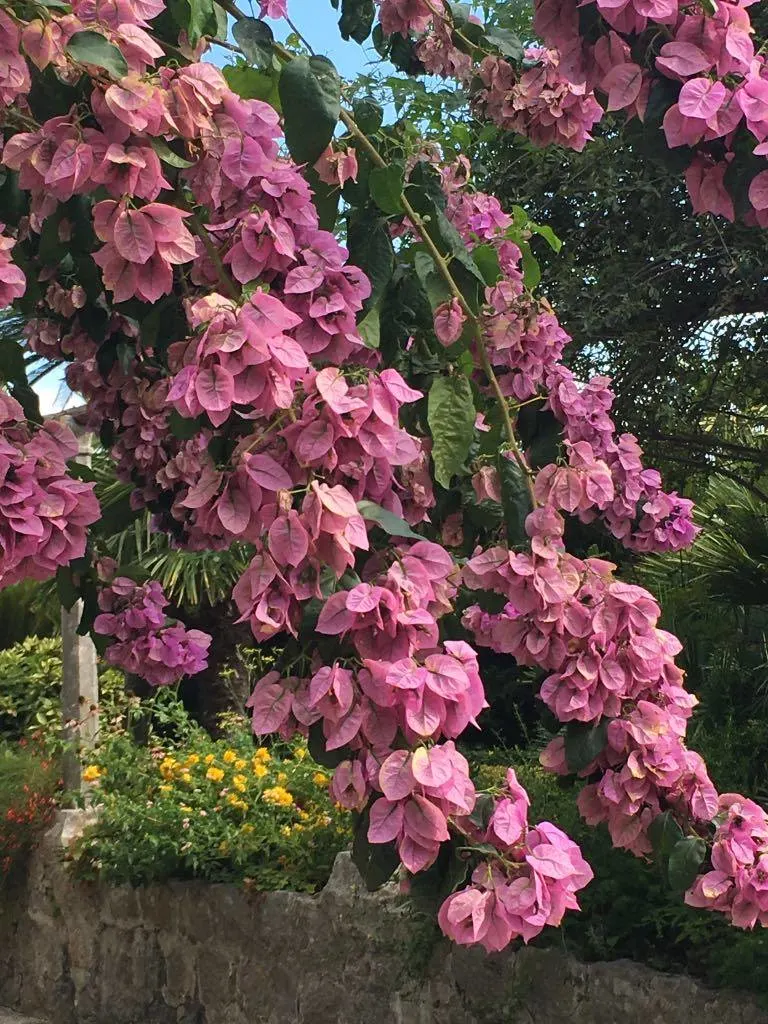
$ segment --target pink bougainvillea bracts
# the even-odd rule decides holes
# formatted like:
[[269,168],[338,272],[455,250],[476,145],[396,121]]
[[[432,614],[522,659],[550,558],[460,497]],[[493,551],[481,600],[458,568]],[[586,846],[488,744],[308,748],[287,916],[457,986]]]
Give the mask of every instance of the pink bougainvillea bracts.
[[[347,135],[333,138],[342,89],[322,57],[293,66],[318,75],[328,102],[325,137],[291,131],[291,96],[275,107],[235,94],[222,70],[201,59],[216,29],[156,0],[75,1],[70,12],[29,20],[0,13],[1,160],[26,205],[0,236],[0,301],[24,312],[26,345],[34,355],[67,363],[66,380],[86,401],[82,419],[110,451],[134,512],[145,509],[176,546],[197,552],[242,544],[250,560],[231,596],[259,643],[279,638],[276,666],[256,683],[248,704],[255,734],[305,735],[335,766],[332,797],[358,814],[358,841],[390,872],[439,871],[444,849],[465,874],[440,911],[440,926],[453,940],[494,950],[558,924],[592,874],[574,843],[550,823],[529,826],[528,799],[511,768],[503,787],[478,794],[456,742],[487,707],[475,642],[546,673],[539,696],[566,729],[541,755],[548,769],[585,776],[579,807],[589,823],[605,822],[616,845],[649,856],[655,820],[666,814],[695,842],[712,839],[711,861],[688,892],[689,902],[724,912],[739,926],[765,922],[762,882],[768,828],[763,810],[737,795],[717,796],[702,760],[682,742],[696,699],[684,690],[677,638],[658,628],[660,608],[644,589],[620,582],[608,561],[573,556],[564,546],[566,514],[603,527],[631,551],[678,551],[695,540],[691,502],[663,490],[659,473],[644,466],[637,438],[616,432],[607,378],[578,383],[562,361],[568,338],[549,303],[528,288],[523,256],[532,224],[471,187],[466,157],[445,167],[437,151],[407,137],[393,169],[345,114]],[[413,60],[469,85],[474,109],[536,141],[583,149],[605,106],[643,116],[655,74],[681,84],[663,127],[670,144],[695,147],[687,178],[695,206],[730,215],[726,155],[707,148],[744,122],[763,147],[763,61],[753,54],[743,7],[720,0],[710,23],[670,2],[597,6],[610,28],[585,49],[569,3],[542,0],[536,16],[548,48],[529,48],[519,66],[495,49],[457,47],[454,14],[441,0],[379,0],[383,33],[417,37]],[[51,574],[74,559],[104,565],[92,486],[66,475],[75,442],[53,422],[36,430],[7,394],[1,403],[0,582]],[[210,636],[166,618],[167,601],[156,582],[140,585],[112,570],[92,625],[113,664],[163,686],[205,669]],[[516,432],[522,405],[536,405],[562,428],[557,454],[534,470]],[[634,63],[624,38],[651,20],[673,35],[654,56],[655,68]],[[319,179],[331,200],[343,191],[355,266],[309,185]],[[505,488],[510,469],[519,477],[518,513],[527,533],[514,537]],[[569,764],[568,740],[577,729],[591,730],[589,763]],[[478,536],[463,513],[473,500],[500,513]],[[747,190],[758,221],[768,215],[768,184],[757,174]],[[78,90],[38,102],[51,78]],[[286,17],[285,0],[262,0],[262,16]]]

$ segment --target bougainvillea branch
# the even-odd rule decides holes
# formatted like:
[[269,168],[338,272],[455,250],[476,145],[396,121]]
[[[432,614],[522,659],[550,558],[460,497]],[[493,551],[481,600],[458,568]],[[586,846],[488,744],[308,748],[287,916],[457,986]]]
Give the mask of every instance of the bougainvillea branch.
[[[415,888],[426,878],[443,899],[439,924],[452,939],[494,950],[560,922],[592,875],[574,842],[549,823],[529,824],[529,801],[512,768],[496,791],[478,792],[457,742],[487,706],[474,643],[542,671],[540,697],[564,728],[541,755],[548,769],[584,778],[578,804],[587,821],[607,824],[615,844],[661,860],[689,902],[723,912],[741,927],[764,921],[760,879],[768,835],[765,813],[743,797],[717,795],[700,757],[683,744],[695,698],[684,690],[677,639],[658,628],[660,610],[650,593],[619,581],[610,562],[565,550],[565,516],[605,529],[630,551],[680,551],[695,539],[691,502],[663,490],[659,473],[645,467],[637,439],[616,429],[608,379],[597,377],[580,387],[562,361],[568,339],[548,301],[537,296],[531,233],[557,244],[550,231],[472,188],[467,158],[448,163],[413,136],[403,138],[371,98],[342,109],[342,82],[329,60],[278,46],[267,23],[213,0],[166,9],[161,0],[80,0],[53,14],[19,0],[0,16],[0,99],[3,109],[0,299],[26,316],[26,346],[38,356],[66,362],[66,382],[86,398],[85,426],[98,433],[131,497],[119,511],[126,521],[145,508],[174,544],[193,551],[247,544],[252,560],[233,590],[233,603],[259,643],[278,638],[280,656],[249,698],[255,734],[308,735],[312,753],[334,770],[333,797],[358,815],[354,857],[372,887],[401,869]],[[0,581],[57,573],[61,593],[84,598],[85,621],[111,662],[163,686],[205,667],[210,638],[166,616],[167,600],[155,583],[137,582],[103,555],[110,522],[99,523],[92,484],[77,479],[71,438],[51,425],[36,429],[35,403],[13,347],[0,369],[14,396],[3,398]],[[434,2],[382,0],[380,49],[392,51],[391,33],[432,33],[415,45],[426,67],[462,78],[480,59],[481,105],[520,129],[581,146],[598,115],[587,88],[561,78],[557,54],[534,54],[534,68],[515,68],[507,39]],[[235,16],[234,37],[246,59],[220,70],[200,58],[222,29],[221,12]],[[371,30],[370,5],[349,5],[341,29],[356,38]],[[285,0],[263,0],[263,16],[286,17]],[[480,527],[464,512],[475,505],[483,513]]]

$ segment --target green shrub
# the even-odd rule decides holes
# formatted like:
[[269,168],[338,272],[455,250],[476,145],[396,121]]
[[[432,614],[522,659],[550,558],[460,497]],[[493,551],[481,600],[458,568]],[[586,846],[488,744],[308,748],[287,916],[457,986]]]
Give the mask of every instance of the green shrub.
[[[55,736],[61,727],[61,688],[62,676],[60,639],[31,636],[10,648],[0,651],[0,738],[8,740],[19,739],[31,732],[40,730],[47,736]],[[122,673],[102,663],[99,671],[100,709],[107,728],[112,720],[125,712],[128,700],[124,692],[124,678]]]
[[314,763],[303,744],[283,744],[254,750],[252,737],[243,722],[224,739],[215,740],[168,705],[169,695],[161,695],[153,729],[166,735],[162,744],[137,747],[127,735],[109,734],[91,764],[85,766],[84,775],[98,791],[99,818],[72,852],[78,875],[113,883],[146,884],[176,878],[242,882],[254,888],[315,891],[327,881],[336,854],[350,842],[348,815],[333,806],[328,795],[329,774]]

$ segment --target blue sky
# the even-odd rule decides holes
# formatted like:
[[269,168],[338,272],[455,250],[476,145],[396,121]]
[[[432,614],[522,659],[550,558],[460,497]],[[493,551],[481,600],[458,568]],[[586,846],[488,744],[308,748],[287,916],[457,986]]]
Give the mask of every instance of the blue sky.
[[[345,42],[341,37],[338,28],[338,13],[334,11],[329,0],[289,0],[290,15],[296,26],[316,51],[332,60],[342,77],[351,78],[364,71],[370,62],[378,58],[370,42],[362,46],[352,41]],[[41,410],[45,414],[78,404],[82,399],[71,394],[63,381],[63,367],[59,367],[46,376],[35,388],[40,398]],[[276,36],[280,41],[284,41],[291,30],[284,21],[271,23]],[[248,10],[250,4],[241,0],[243,8]],[[258,16],[258,4],[254,2],[253,7]],[[217,55],[226,52],[220,49]]]

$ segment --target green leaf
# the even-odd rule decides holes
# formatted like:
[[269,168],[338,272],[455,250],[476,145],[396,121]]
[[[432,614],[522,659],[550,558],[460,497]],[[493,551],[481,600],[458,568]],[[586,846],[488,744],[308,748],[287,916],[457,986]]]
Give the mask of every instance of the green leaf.
[[285,138],[290,153],[296,162],[314,164],[330,143],[340,115],[341,82],[335,68],[327,58],[319,56],[307,57],[295,57],[283,69],[279,83],[279,93],[283,111]]
[[353,113],[355,121],[360,129],[367,135],[373,135],[380,129],[383,122],[383,112],[382,107],[372,98],[366,97],[353,102]]
[[648,835],[656,855],[665,859],[669,857],[674,847],[683,837],[683,832],[673,815],[671,811],[665,811],[655,817],[648,828]]
[[251,67],[243,62],[238,64],[225,66],[222,71],[229,87],[239,96],[244,99],[258,99],[267,103],[280,113],[281,109],[278,86],[279,76],[274,72],[266,73]]
[[363,344],[370,349],[378,349],[380,344],[380,315],[378,306],[373,306],[358,324],[358,331]]
[[492,286],[498,282],[502,276],[497,249],[493,246],[489,245],[481,245],[475,247],[472,251],[472,257],[482,274],[486,285]]
[[432,256],[424,250],[417,250],[414,256],[414,267],[417,276],[426,294],[432,309],[451,299],[451,291],[446,281],[438,271]]
[[125,58],[120,50],[106,39],[100,32],[86,30],[74,34],[70,39],[65,51],[77,61],[106,69],[114,78],[120,79],[128,73],[128,66]]
[[698,837],[688,836],[678,841],[673,848],[669,858],[668,867],[669,884],[673,890],[682,892],[692,885],[698,873],[706,853],[706,844],[704,840]]
[[338,24],[343,39],[347,40],[352,39],[360,44],[364,43],[370,34],[373,24],[375,13],[375,8],[373,0],[342,0],[341,9],[342,13]]
[[536,224],[531,222],[529,226],[532,231],[545,239],[551,248],[555,253],[559,253],[563,245],[562,241],[549,226]]
[[323,730],[322,722],[317,722],[309,727],[307,744],[309,752],[314,761],[325,767],[335,768],[350,756],[350,749],[346,747],[326,751],[326,740]]
[[562,436],[562,426],[550,410],[538,408],[534,405],[525,405],[518,411],[517,430],[530,467],[535,470],[556,461]]
[[24,352],[21,346],[10,337],[0,337],[0,379],[7,383],[12,382],[27,382],[24,358]]
[[497,27],[484,30],[484,37],[499,53],[516,61],[522,60],[523,55],[523,45],[519,37],[512,30]]
[[174,152],[162,138],[152,137],[150,140],[151,145],[157,155],[161,160],[169,165],[179,169],[188,168],[194,166],[194,161],[188,160]]
[[528,537],[525,530],[525,521],[532,508],[531,497],[525,473],[514,458],[508,458],[504,452],[499,452],[497,459],[497,467],[500,477],[506,534],[510,545],[527,545]]
[[533,253],[529,244],[525,240],[518,243],[522,253],[522,264],[524,284],[530,290],[534,290],[540,282],[541,278],[541,270],[538,262]]
[[469,867],[469,861],[460,855],[457,848],[460,842],[457,837],[453,837],[447,842],[442,843],[436,861],[428,868],[410,878],[409,899],[418,909],[433,919],[443,901],[465,881]]
[[76,479],[87,482],[95,482],[97,478],[96,474],[91,467],[80,462],[73,460],[68,463],[68,475]]
[[369,824],[369,808],[358,816],[355,826],[351,856],[369,891],[374,891],[386,883],[392,876],[399,865],[400,861],[394,842],[383,844],[372,844],[368,842],[367,835]]
[[470,381],[463,374],[449,377],[439,377],[434,380],[429,392],[427,418],[433,440],[432,455],[437,482],[446,488],[450,488],[451,478],[462,469],[467,459],[474,435],[474,426],[476,414]]
[[261,20],[253,18],[244,18],[235,22],[232,30],[235,39],[250,63],[260,69],[269,69],[272,63],[274,38],[273,32],[267,23]]
[[423,540],[421,536],[414,532],[404,520],[373,502],[368,500],[357,501],[357,507],[360,514],[365,520],[374,522],[390,536]]
[[565,733],[565,754],[568,767],[570,771],[576,773],[587,767],[605,748],[606,742],[608,719],[602,718],[595,727],[587,723],[577,722],[568,722]]
[[204,35],[215,39],[219,26],[219,20],[217,16],[213,0],[169,0],[168,6],[174,19],[179,27],[186,32],[191,45],[195,46]]
[[402,167],[395,164],[390,164],[385,167],[377,167],[371,170],[369,178],[369,190],[371,196],[379,207],[385,214],[391,215],[403,213],[402,195],[404,176]]

